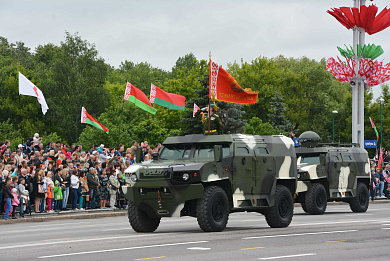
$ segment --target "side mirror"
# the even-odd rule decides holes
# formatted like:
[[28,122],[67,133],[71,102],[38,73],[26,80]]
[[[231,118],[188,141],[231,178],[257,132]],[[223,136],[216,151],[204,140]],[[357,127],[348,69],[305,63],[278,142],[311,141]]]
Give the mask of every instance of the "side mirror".
[[219,162],[222,161],[223,156],[222,153],[223,155],[222,150],[222,146],[220,145],[214,145],[213,149],[214,151],[214,160],[215,162]]
[[135,155],[137,162],[142,162],[143,160],[143,158],[142,147],[137,147]]
[[153,160],[157,160],[155,161],[159,160],[159,153],[157,152],[153,152],[151,155]]

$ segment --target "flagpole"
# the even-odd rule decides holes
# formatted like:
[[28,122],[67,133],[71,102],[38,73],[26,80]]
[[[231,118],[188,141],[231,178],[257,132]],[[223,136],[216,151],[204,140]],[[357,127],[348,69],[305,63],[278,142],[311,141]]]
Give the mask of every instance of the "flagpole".
[[[122,101],[122,107],[120,115],[119,129],[118,140],[118,147],[120,143],[120,139],[121,127],[120,129],[121,125],[121,122],[123,110],[124,102],[124,98]],[[129,81],[126,81],[126,85],[127,83]]]
[[207,106],[208,110],[208,135],[210,135],[210,96],[211,80],[211,76],[212,78],[211,71],[211,51],[209,51],[209,87],[208,108]]

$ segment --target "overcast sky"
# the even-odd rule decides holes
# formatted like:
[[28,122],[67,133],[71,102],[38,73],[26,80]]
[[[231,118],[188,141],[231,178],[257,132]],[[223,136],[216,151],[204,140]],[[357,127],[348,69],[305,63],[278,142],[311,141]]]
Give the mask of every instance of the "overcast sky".
[[[147,62],[154,67],[171,70],[178,58],[192,52],[199,59],[208,59],[209,50],[213,53],[211,58],[224,67],[230,62],[243,60],[248,62],[260,56],[271,58],[280,55],[298,58],[304,56],[317,60],[339,55],[336,47],[352,43],[352,31],[345,28],[326,12],[333,7],[352,6],[353,0],[238,0],[234,1],[210,0],[206,1],[200,0],[137,0],[65,0],[61,1],[49,0],[0,0],[0,35],[7,38],[10,42],[22,41],[33,50],[39,45],[50,43],[58,45],[65,39],[65,30],[73,34],[78,32],[82,39],[95,44],[99,53],[110,65],[118,67],[122,61]],[[366,35],[366,42],[381,45],[385,52],[381,57],[386,63],[390,62],[390,28],[372,36]],[[389,0],[374,0],[380,11],[390,2]],[[380,90],[378,86],[374,88],[374,94]]]

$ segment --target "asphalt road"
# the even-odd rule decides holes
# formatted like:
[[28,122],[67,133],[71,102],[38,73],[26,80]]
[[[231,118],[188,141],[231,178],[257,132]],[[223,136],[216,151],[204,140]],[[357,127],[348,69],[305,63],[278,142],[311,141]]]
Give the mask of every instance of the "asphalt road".
[[190,217],[163,219],[157,231],[153,233],[136,233],[131,229],[126,217],[114,217],[86,220],[64,220],[33,223],[5,224],[0,226],[0,260],[109,260],[218,260],[350,260],[390,260],[390,204],[371,205],[366,213],[352,213],[347,205],[328,206],[326,214],[319,216],[306,215],[300,208],[296,208],[292,223],[288,228],[278,229],[269,228],[262,215],[251,213],[236,213],[230,215],[228,226],[225,231],[217,233],[205,233],[200,230],[195,219]]

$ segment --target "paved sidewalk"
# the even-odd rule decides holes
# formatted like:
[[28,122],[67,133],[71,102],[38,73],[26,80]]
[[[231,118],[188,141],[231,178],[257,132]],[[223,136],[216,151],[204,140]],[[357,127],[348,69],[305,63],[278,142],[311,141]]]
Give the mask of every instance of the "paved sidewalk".
[[[29,215],[25,215],[25,218],[20,218],[18,214],[17,215],[18,219],[8,220],[4,220],[0,218],[0,225],[4,224],[8,224],[26,222],[43,222],[52,220],[73,219],[90,219],[107,217],[122,216],[127,216],[127,210],[118,209],[114,210],[110,209],[92,209],[94,210],[78,211],[75,212],[71,210],[67,211],[63,211],[59,213],[41,213],[37,214],[33,212],[31,216]],[[386,199],[376,199],[373,201],[370,200],[370,205],[375,204],[385,204],[390,203],[390,200]],[[328,205],[348,205],[348,203],[342,202],[328,202]],[[295,207],[301,207],[300,203],[295,203]]]

